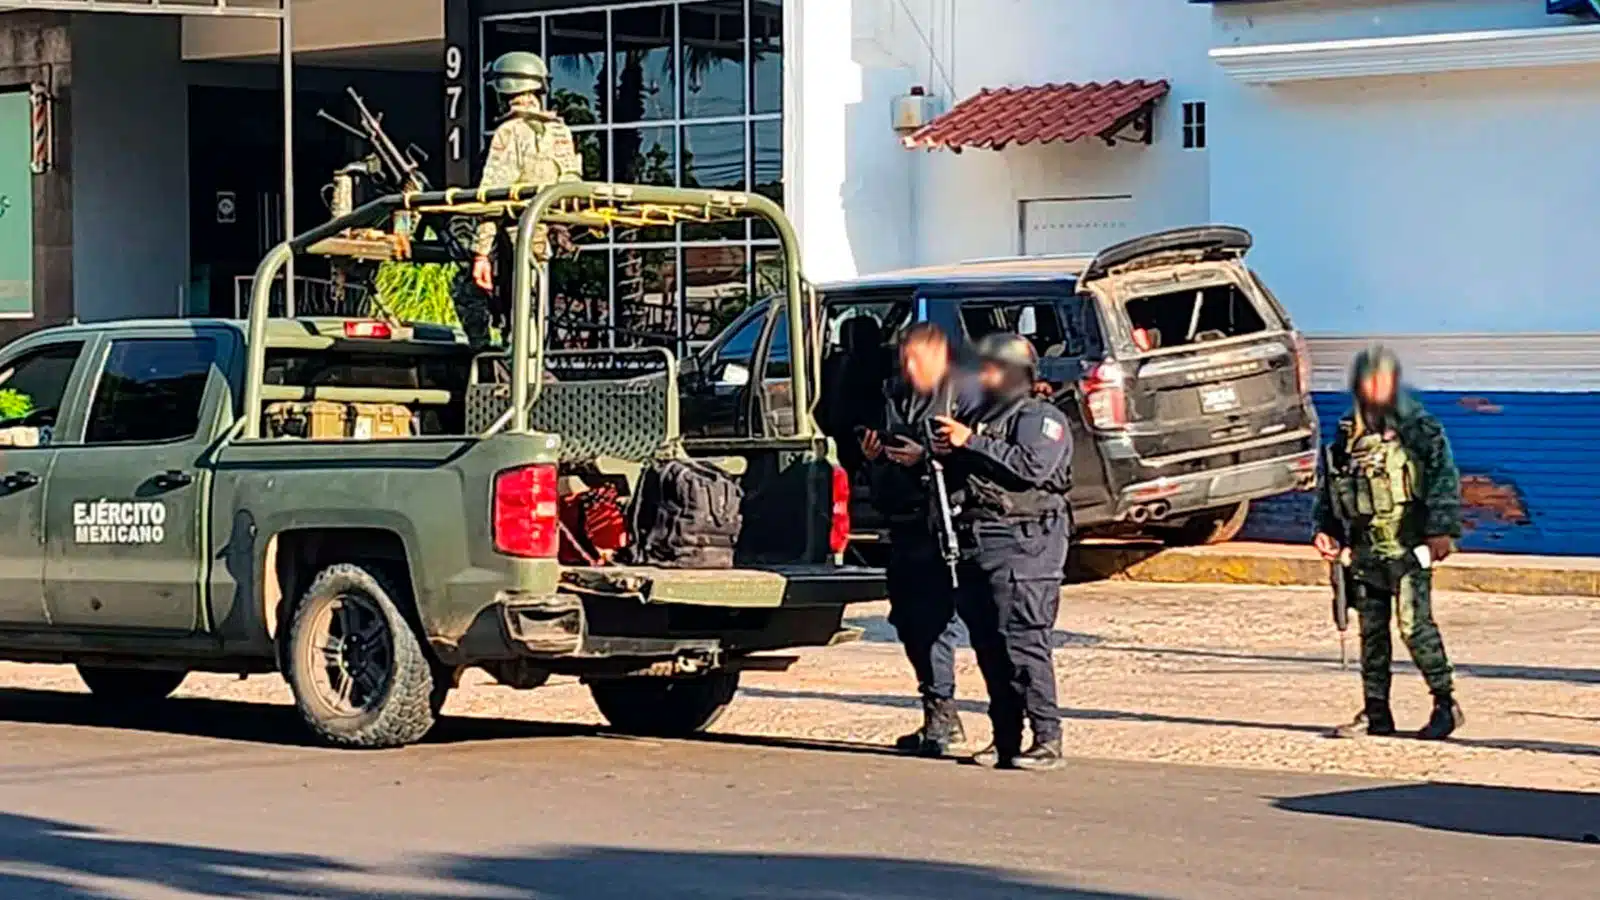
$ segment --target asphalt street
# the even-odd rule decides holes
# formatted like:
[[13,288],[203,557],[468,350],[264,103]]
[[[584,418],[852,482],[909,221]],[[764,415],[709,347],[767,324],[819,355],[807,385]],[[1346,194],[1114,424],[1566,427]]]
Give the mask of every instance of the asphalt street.
[[289,708],[185,699],[145,715],[108,713],[82,695],[0,690],[0,897],[76,900],[195,897],[432,900],[436,898],[811,898],[833,900],[964,898],[1389,896],[1592,897],[1600,874],[1600,846],[1584,843],[1584,833],[1600,830],[1600,798],[1590,795],[1080,760],[1054,775],[992,772],[952,763],[898,759],[869,746],[730,737],[688,742],[628,740],[583,729],[468,718],[448,719],[430,743],[406,750],[365,753],[306,747]]

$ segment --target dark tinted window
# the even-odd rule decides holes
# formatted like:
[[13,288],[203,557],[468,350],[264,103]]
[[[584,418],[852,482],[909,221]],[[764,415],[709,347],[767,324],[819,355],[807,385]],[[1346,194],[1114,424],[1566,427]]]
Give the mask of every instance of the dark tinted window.
[[765,315],[754,315],[745,321],[723,344],[718,350],[716,355],[718,362],[748,362],[752,357],[765,320]]
[[1057,312],[1056,302],[1052,300],[1019,300],[998,302],[964,301],[961,310],[962,322],[969,340],[975,343],[988,334],[999,332],[1017,333],[1030,340],[1039,356],[1061,356],[1067,350],[1067,342]]
[[907,316],[910,306],[906,302],[878,297],[835,301],[831,298],[825,309],[826,332],[823,336],[825,354],[845,351],[846,321],[866,316],[876,323],[876,329],[881,336],[881,344],[887,347],[893,344],[898,334],[908,325]]
[[1098,357],[1104,353],[1104,342],[1097,313],[1095,299],[1088,295],[1078,295],[1066,299],[1061,305],[1061,314],[1066,335],[1065,348],[1061,355],[1065,357]]
[[788,378],[790,374],[790,365],[788,325],[788,318],[786,312],[780,312],[779,317],[774,327],[773,335],[768,354],[766,378]]
[[155,443],[191,438],[198,430],[200,412],[216,352],[215,340],[207,338],[175,338],[114,341],[95,393],[86,435],[87,443]]
[[[0,427],[31,426],[43,429],[54,425],[72,372],[83,347],[81,341],[54,345],[34,351],[0,368]],[[41,442],[48,442],[48,435],[41,433]]]

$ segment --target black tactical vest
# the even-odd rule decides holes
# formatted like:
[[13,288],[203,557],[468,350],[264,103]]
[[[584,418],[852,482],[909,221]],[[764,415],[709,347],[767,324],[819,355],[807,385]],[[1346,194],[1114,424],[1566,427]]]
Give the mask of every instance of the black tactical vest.
[[[1071,453],[1064,455],[1060,463],[1043,486],[1031,485],[997,468],[974,461],[967,470],[963,488],[960,518],[965,522],[1034,520],[1061,513],[1068,507],[1067,495],[1071,488]],[[1014,441],[1017,424],[1028,404],[1044,402],[1030,397],[993,407],[973,425],[975,431],[1000,440]]]

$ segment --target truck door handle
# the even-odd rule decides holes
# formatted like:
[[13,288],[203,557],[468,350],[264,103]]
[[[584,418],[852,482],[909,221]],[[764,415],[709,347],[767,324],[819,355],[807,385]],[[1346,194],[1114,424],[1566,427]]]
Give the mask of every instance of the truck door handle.
[[158,488],[169,489],[186,486],[192,483],[193,478],[189,473],[178,470],[169,470],[155,476],[154,483]]
[[34,486],[40,483],[40,477],[26,470],[5,475],[0,481],[7,489],[17,490]]

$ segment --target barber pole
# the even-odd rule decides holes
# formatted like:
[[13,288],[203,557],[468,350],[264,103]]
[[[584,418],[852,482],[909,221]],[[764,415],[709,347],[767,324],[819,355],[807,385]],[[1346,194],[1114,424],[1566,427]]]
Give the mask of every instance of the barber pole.
[[30,94],[32,121],[32,156],[31,169],[36,175],[48,171],[52,163],[53,131],[52,100],[45,85],[36,83],[30,86]]

